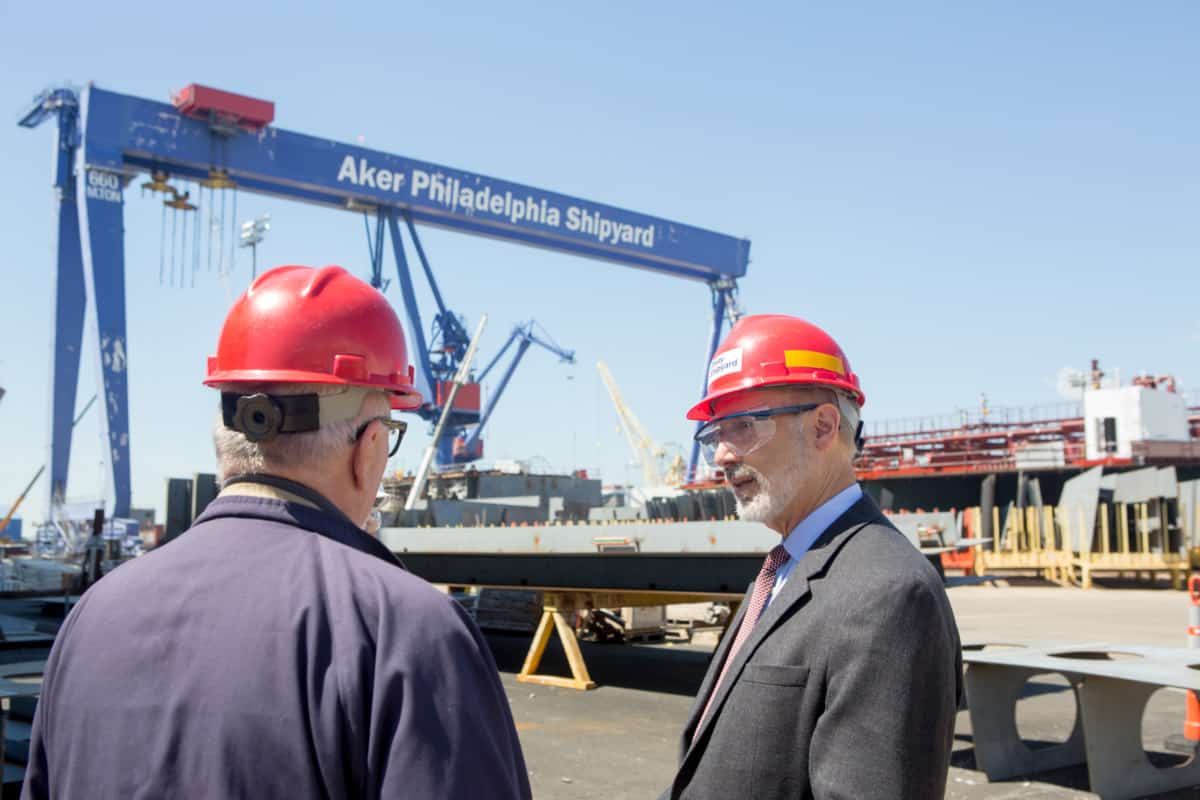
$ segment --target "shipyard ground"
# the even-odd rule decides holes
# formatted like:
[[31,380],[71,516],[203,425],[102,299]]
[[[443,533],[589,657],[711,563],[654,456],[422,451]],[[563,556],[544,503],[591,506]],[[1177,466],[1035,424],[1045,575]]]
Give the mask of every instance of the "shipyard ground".
[[[614,800],[657,797],[669,783],[677,755],[678,736],[694,694],[700,684],[714,643],[711,637],[691,644],[625,645],[583,645],[590,672],[601,687],[587,693],[519,683],[515,680],[529,637],[489,633],[518,726],[537,800],[580,798]],[[1168,589],[1098,588],[1086,592],[1015,579],[989,584],[951,586],[949,593],[964,640],[1063,639],[1184,646],[1187,620],[1187,594]],[[1084,766],[992,784],[975,767],[968,712],[958,713],[953,759],[946,797],[955,800],[1020,798],[1091,798]],[[1072,728],[1075,704],[1064,680],[1047,676],[1030,683],[1018,707],[1018,726],[1023,736],[1033,741],[1061,741]],[[1163,689],[1152,698],[1143,722],[1143,743],[1152,760],[1167,762],[1174,759],[1162,745],[1166,737],[1182,731],[1185,698],[1180,691]],[[542,671],[567,673],[560,651],[549,650]],[[1155,796],[1161,798],[1200,798],[1199,789]]]

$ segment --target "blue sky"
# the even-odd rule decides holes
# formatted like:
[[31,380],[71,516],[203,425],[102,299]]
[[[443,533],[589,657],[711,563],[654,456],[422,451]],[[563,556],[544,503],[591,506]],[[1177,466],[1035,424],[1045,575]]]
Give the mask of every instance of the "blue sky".
[[[10,114],[0,131],[3,302],[0,322],[0,432],[0,507],[13,499],[46,455],[52,273],[51,127],[21,130],[14,120],[37,90],[69,81],[158,99],[192,81],[275,100],[278,126],[494,176],[751,239],[751,264],[740,293],[745,311],[804,315],[835,334],[864,382],[871,419],[975,409],[982,391],[994,407],[1056,403],[1055,374],[1095,357],[1122,374],[1173,372],[1200,405],[1197,255],[1200,243],[1199,7],[1192,3],[926,4],[781,4],[734,10],[729,4],[360,4],[339,11],[214,2],[184,16],[160,4],[96,5],[83,9],[0,0],[0,107]],[[706,286],[612,265],[427,228],[423,238],[446,299],[473,327],[481,312],[491,316],[482,356],[495,352],[514,323],[533,317],[579,358],[573,368],[536,349],[529,352],[485,435],[487,455],[597,470],[611,483],[637,476],[594,364],[607,361],[632,408],[659,442],[685,443],[691,430],[682,417],[702,383],[709,312]],[[198,384],[228,303],[227,290],[209,273],[184,290],[159,284],[160,205],[134,191],[127,194],[126,229],[134,505],[161,506],[164,478],[213,468],[209,432],[217,398]],[[365,276],[368,258],[360,216],[242,195],[238,216],[273,215],[259,265],[339,263]],[[69,494],[84,499],[100,490],[98,428],[91,417],[77,428]],[[85,353],[80,405],[95,386],[94,347]],[[394,466],[415,468],[423,440],[408,440]],[[26,516],[41,515],[44,482],[32,492]],[[241,252],[232,291],[250,280]]]

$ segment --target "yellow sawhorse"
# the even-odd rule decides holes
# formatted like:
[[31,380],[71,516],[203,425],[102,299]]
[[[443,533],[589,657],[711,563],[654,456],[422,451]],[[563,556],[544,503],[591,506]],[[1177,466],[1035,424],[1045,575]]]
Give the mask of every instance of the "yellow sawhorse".
[[[581,690],[588,690],[596,687],[595,682],[591,680],[574,631],[556,606],[544,605],[542,615],[532,643],[517,679],[521,682]],[[536,674],[546,648],[554,631],[557,632],[565,652],[572,675],[571,678]]]
[[[564,614],[573,614],[576,609],[612,608],[665,605],[714,601],[735,603],[743,598],[741,594],[702,595],[670,592],[556,592],[546,591],[543,597],[543,612],[529,650],[517,679],[520,682],[580,690],[594,689],[597,684],[591,679],[573,628]],[[563,647],[571,673],[571,677],[536,674],[547,646],[556,632]]]

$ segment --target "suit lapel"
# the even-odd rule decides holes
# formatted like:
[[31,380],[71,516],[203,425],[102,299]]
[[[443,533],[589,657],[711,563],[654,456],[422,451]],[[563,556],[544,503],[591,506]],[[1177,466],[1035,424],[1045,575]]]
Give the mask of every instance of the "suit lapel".
[[[811,593],[811,581],[820,576],[843,545],[859,530],[869,523],[880,518],[881,514],[871,498],[865,495],[833,523],[814,543],[793,570],[781,591],[769,604],[734,658],[722,683],[716,689],[709,715],[700,723],[700,729],[685,742],[685,756],[694,749],[692,743],[697,742],[719,714],[722,705],[755,649],[789,612],[792,608],[805,601]],[[737,627],[731,624],[710,667],[691,713],[685,736],[698,724],[695,719],[702,711],[723,663],[725,654],[736,636]],[[735,621],[739,625],[749,603],[749,591]]]
[[754,584],[753,580],[749,585],[736,613],[726,629],[718,644],[689,713],[684,730],[684,752],[686,752],[693,738],[692,734],[712,689],[713,684],[719,675],[725,659],[748,607]]

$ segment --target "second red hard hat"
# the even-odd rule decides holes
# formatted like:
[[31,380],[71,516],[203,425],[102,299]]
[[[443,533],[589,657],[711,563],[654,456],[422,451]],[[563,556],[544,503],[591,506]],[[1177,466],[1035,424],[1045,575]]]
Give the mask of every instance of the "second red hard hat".
[[716,351],[709,368],[706,396],[688,411],[687,419],[706,421],[713,418],[712,404],[717,399],[739,392],[762,387],[786,385],[812,385],[842,390],[854,396],[860,408],[865,402],[865,396],[847,358],[836,341],[820,328],[802,319],[785,315],[757,315],[745,317],[737,322]]

